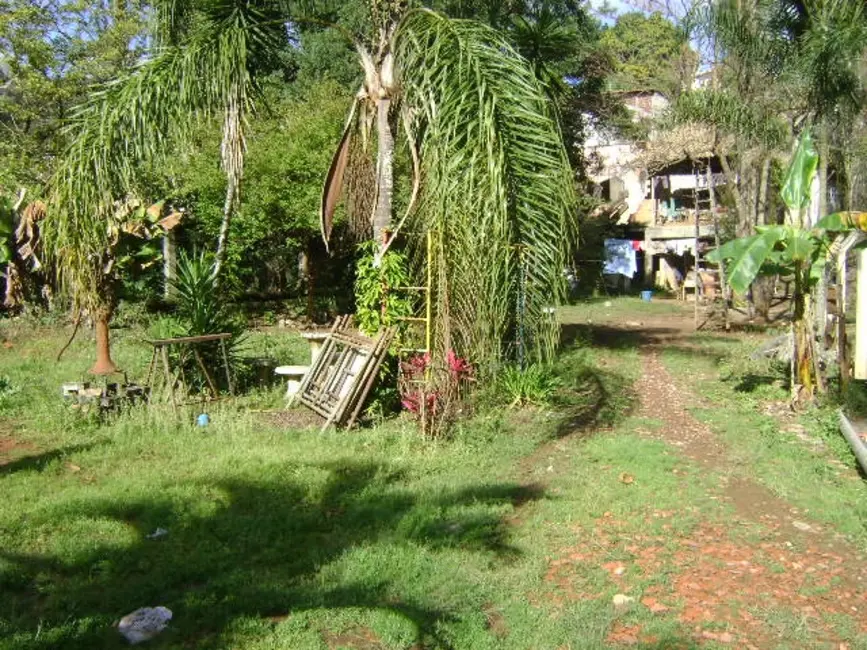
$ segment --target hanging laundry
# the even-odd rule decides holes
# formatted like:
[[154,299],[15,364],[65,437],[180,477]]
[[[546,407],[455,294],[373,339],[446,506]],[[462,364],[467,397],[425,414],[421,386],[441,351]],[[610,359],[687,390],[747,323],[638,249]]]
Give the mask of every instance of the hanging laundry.
[[613,239],[604,239],[605,255],[605,264],[603,269],[603,273],[608,274],[620,274],[631,279],[637,271],[636,253],[631,240]]

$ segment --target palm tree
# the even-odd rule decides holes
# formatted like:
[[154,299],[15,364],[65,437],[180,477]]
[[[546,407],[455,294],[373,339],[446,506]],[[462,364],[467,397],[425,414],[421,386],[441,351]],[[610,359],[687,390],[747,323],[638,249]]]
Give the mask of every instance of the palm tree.
[[[501,357],[503,341],[514,336],[519,355],[525,348],[543,356],[552,351],[555,333],[547,307],[559,304],[575,185],[553,110],[532,67],[493,29],[471,21],[453,20],[425,9],[409,10],[393,1],[377,13],[381,25],[373,49],[357,44],[364,77],[326,183],[323,199],[322,226],[326,242],[330,234],[334,212],[350,162],[354,139],[369,143],[375,123],[376,145],[375,201],[370,221],[374,238],[384,252],[403,225],[410,221],[414,230],[435,231],[439,236],[436,253],[437,332],[441,346],[487,361]],[[395,125],[399,125],[412,160],[413,176],[409,208],[397,223],[393,223]]]
[[[810,289],[816,300],[816,320],[821,332],[825,326],[825,288],[828,258],[819,256],[813,269],[802,251],[809,248],[809,225],[803,220],[803,211],[810,201],[809,184],[803,178],[812,178],[817,158],[820,163],[820,217],[827,213],[827,177],[829,128],[833,123],[838,130],[847,128],[864,107],[864,87],[860,70],[867,34],[867,13],[863,3],[839,0],[717,0],[708,13],[708,23],[729,60],[737,63],[728,80],[737,94],[726,103],[718,100],[725,95],[717,90],[705,94],[704,101],[697,103],[695,95],[688,97],[686,114],[701,119],[735,133],[746,131],[766,147],[773,141],[779,153],[781,143],[790,150],[793,136],[800,134],[782,196],[789,209],[789,230],[773,229],[749,238],[744,230],[729,250],[739,249],[741,264],[733,264],[733,270],[753,267],[779,244],[790,253],[797,277],[793,315],[793,339],[797,369],[796,378],[811,399],[814,385],[822,390],[822,380],[813,356],[816,336]],[[782,114],[789,121],[789,135],[783,141],[755,136],[773,133],[774,112]],[[819,133],[819,156],[813,148],[809,130]],[[741,273],[740,288],[746,288],[742,278],[754,279],[757,273]],[[740,181],[729,180],[737,199]],[[819,274],[821,280],[815,284],[809,270]],[[778,234],[791,243],[772,240]],[[741,200],[737,200],[739,213],[744,211]],[[737,272],[731,286],[739,286]],[[763,192],[768,192],[766,172]],[[712,110],[721,106],[728,110]]]
[[155,164],[170,153],[170,146],[184,141],[196,120],[219,115],[223,121],[221,164],[227,178],[226,198],[216,257],[217,274],[224,260],[231,220],[238,207],[245,148],[244,128],[258,76],[274,67],[274,53],[286,39],[283,3],[266,1],[243,3],[184,0],[158,0],[155,5],[154,54],[135,69],[94,93],[76,111],[66,128],[70,144],[52,179],[49,210],[44,229],[46,247],[55,262],[59,283],[72,296],[75,309],[89,313],[95,324],[98,358],[91,372],[105,375],[117,370],[110,356],[108,324],[113,311],[114,298],[109,277],[115,236],[129,216],[124,207],[142,194],[139,182],[142,165]]
[[[368,143],[375,122],[377,154],[375,208],[369,217],[375,239],[387,248],[384,233],[405,223],[438,232],[436,261],[439,333],[444,344],[489,359],[500,356],[503,341],[520,329],[540,353],[552,350],[555,333],[547,307],[557,304],[563,290],[562,272],[573,200],[573,182],[562,140],[545,95],[527,62],[496,31],[474,22],[450,19],[425,9],[408,10],[403,1],[372,0],[370,10],[377,28],[375,38],[355,42],[365,77],[327,183],[323,204],[323,229],[327,238],[355,133]],[[244,152],[244,126],[252,111],[260,75],[273,69],[279,48],[287,46],[289,18],[300,20],[297,3],[263,0],[243,2],[158,1],[158,50],[136,70],[97,93],[77,113],[70,128],[71,146],[55,178],[53,206],[45,232],[57,259],[60,276],[80,304],[107,326],[111,303],[100,275],[108,222],[116,223],[115,201],[140,194],[138,171],[143,163],[157,164],[173,144],[184,140],[195,120],[219,115],[223,119],[222,164],[228,179],[224,215],[217,247],[217,269],[223,262],[231,221],[238,207]],[[410,208],[397,224],[392,224],[394,181],[395,125],[402,125],[415,170]]]

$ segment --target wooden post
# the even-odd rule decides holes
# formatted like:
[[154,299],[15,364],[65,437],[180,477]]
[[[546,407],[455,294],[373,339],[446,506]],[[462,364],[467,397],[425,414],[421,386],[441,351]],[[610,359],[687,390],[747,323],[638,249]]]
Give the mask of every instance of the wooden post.
[[699,258],[699,247],[700,225],[698,206],[699,178],[698,168],[694,166],[694,220],[695,224],[694,231],[694,298],[694,326],[697,331],[699,328],[699,297],[701,286]]
[[[709,194],[710,208],[713,220],[715,247],[720,248],[719,220],[716,208],[715,187],[713,178],[712,167],[709,159],[709,163],[706,172],[708,190]],[[730,324],[728,306],[728,295],[724,260],[719,260],[718,268],[720,283],[720,290],[722,298],[724,321],[724,326],[726,331],[730,331]]]
[[856,333],[854,367],[854,378],[860,380],[867,380],[867,250],[859,250],[857,254],[857,282]]
[[846,327],[846,293],[845,289],[847,281],[847,250],[845,243],[843,249],[837,258],[836,311],[836,323],[837,355],[840,383],[841,388],[845,388],[849,381],[849,366]]

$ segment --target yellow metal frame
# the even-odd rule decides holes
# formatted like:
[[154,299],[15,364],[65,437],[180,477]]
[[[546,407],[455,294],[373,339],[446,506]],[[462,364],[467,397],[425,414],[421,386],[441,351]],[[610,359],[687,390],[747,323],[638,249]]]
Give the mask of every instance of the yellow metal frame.
[[[412,351],[430,353],[432,348],[432,303],[433,281],[433,245],[434,231],[428,231],[425,233],[426,241],[426,262],[427,266],[426,279],[426,283],[424,287],[395,287],[394,290],[407,291],[416,291],[424,293],[425,299],[425,304],[424,317],[398,317],[394,320],[410,322],[424,322],[425,326],[425,350],[400,350],[403,352]],[[404,232],[403,235],[413,234]]]

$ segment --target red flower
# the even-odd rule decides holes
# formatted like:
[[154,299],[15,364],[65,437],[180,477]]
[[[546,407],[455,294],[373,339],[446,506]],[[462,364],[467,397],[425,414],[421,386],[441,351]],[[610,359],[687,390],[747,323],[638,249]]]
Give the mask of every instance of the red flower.
[[448,350],[446,357],[447,364],[452,374],[458,377],[465,374],[470,374],[472,371],[472,366],[467,360],[460,358],[455,354],[453,350]]

